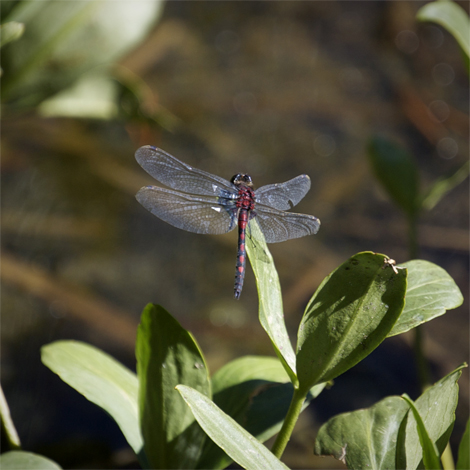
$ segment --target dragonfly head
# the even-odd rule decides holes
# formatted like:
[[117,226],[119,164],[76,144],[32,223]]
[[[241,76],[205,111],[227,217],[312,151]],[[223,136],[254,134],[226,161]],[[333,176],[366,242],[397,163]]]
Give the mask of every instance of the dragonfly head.
[[252,178],[248,175],[239,173],[239,174],[234,175],[231,180],[232,183],[237,186],[242,185],[252,188],[253,186]]

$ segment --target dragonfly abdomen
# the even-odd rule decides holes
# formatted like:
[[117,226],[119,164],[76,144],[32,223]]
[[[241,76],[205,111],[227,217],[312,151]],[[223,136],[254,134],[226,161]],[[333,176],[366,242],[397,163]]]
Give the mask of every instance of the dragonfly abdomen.
[[246,229],[248,221],[248,211],[245,209],[241,209],[239,215],[238,223],[239,227],[238,248],[237,258],[235,279],[234,294],[235,299],[239,299],[242,291],[244,281],[246,265],[246,248],[245,243],[246,233]]

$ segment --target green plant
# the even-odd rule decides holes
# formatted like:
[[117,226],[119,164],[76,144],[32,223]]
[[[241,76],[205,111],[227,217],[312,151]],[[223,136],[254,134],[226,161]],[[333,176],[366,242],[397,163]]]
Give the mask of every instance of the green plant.
[[[397,267],[386,255],[364,252],[353,256],[325,278],[309,302],[299,327],[296,352],[291,346],[283,319],[282,300],[278,277],[270,254],[255,224],[246,245],[258,286],[260,322],[270,338],[277,357],[243,357],[230,362],[210,377],[203,355],[194,338],[162,307],[150,304],[144,309],[137,335],[137,374],[133,373],[110,357],[92,346],[72,341],[61,341],[42,347],[42,361],[71,386],[113,416],[144,468],[224,468],[233,460],[248,469],[287,468],[280,460],[300,413],[323,389],[327,383],[352,367],[368,355],[387,337],[405,332],[461,304],[462,295],[450,276],[440,267],[422,260],[413,260]],[[407,468],[430,467],[447,443],[453,424],[461,366],[427,391],[414,404],[399,397],[390,397],[370,408],[332,418],[320,431],[315,447],[317,454],[332,454],[347,463],[350,468],[365,468],[365,460],[374,468],[399,468],[404,461]],[[260,443],[277,433],[277,437],[271,452]],[[360,417],[363,426],[358,426],[357,416],[369,416],[368,421]],[[433,402],[443,404],[433,409]]]
[[[418,232],[418,222],[421,212],[432,210],[439,201],[449,192],[465,180],[468,176],[470,167],[468,160],[455,171],[445,177],[437,179],[425,191],[421,190],[419,172],[416,162],[407,150],[401,146],[381,136],[375,136],[369,141],[368,154],[371,167],[378,181],[382,185],[392,201],[402,210],[406,217],[408,228],[409,259],[417,258],[419,253]],[[416,363],[422,390],[430,385],[428,366],[422,347],[422,332],[418,326],[415,330],[414,350]]]
[[[370,163],[376,177],[391,199],[405,214],[408,226],[408,243],[410,259],[417,258],[419,253],[418,232],[418,221],[422,212],[432,210],[446,194],[468,178],[470,166],[468,160],[462,165],[446,176],[435,180],[424,192],[421,188],[419,172],[415,161],[405,148],[391,141],[379,136],[375,136],[369,141],[368,154]],[[420,8],[416,16],[417,21],[424,22],[434,22],[446,29],[455,39],[461,48],[462,56],[468,72],[469,68],[470,46],[470,23],[467,13],[455,2],[448,0],[437,0],[427,4]],[[422,343],[422,329],[418,326],[414,331],[415,335],[414,344],[415,359],[423,392],[430,385],[428,365],[423,352]],[[469,468],[468,436],[464,436],[459,451],[458,468]],[[448,445],[441,458],[445,468],[453,468],[453,462],[452,453]],[[427,446],[428,451],[426,467],[437,468],[434,452],[428,441]],[[426,444],[427,433],[423,430],[420,434],[420,441],[423,448]]]
[[[418,221],[422,212],[432,210],[435,206],[444,196],[467,178],[469,171],[469,162],[467,161],[455,171],[445,177],[437,179],[424,192],[421,188],[418,168],[415,161],[406,149],[395,143],[380,136],[375,136],[369,141],[368,152],[370,164],[377,179],[388,194],[390,198],[405,214],[408,226],[408,237],[409,255],[411,259],[418,257],[419,250],[418,235]],[[419,326],[415,329],[414,348],[415,360],[421,385],[423,391],[430,386],[428,366],[422,347],[422,332]],[[448,460],[448,468],[453,468],[452,452],[448,448],[443,461]]]

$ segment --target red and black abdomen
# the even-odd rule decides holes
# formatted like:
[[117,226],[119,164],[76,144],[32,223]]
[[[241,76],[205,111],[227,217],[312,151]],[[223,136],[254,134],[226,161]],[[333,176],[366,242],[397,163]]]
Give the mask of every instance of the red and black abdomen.
[[244,209],[240,211],[239,216],[238,223],[239,227],[238,248],[237,258],[235,279],[234,294],[235,299],[239,299],[243,287],[246,264],[246,251],[245,242],[246,232],[246,228],[248,221],[248,211]]
[[255,203],[254,200],[254,192],[251,188],[244,186],[240,186],[239,191],[239,198],[236,203],[237,207],[239,208],[238,221],[239,229],[238,248],[235,279],[234,294],[235,299],[239,299],[243,287],[246,265],[246,245],[245,247],[246,229],[250,218],[250,212],[254,210]]

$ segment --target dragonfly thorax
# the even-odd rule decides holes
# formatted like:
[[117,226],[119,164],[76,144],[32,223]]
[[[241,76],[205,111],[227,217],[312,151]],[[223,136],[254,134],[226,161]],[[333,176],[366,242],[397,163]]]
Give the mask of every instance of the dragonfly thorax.
[[249,187],[241,184],[238,188],[238,198],[236,201],[236,207],[249,211],[253,211],[255,206],[255,194],[253,190]]
[[251,176],[244,174],[238,173],[231,178],[231,182],[235,185],[238,186],[242,185],[246,186],[250,188],[253,188],[253,184]]

